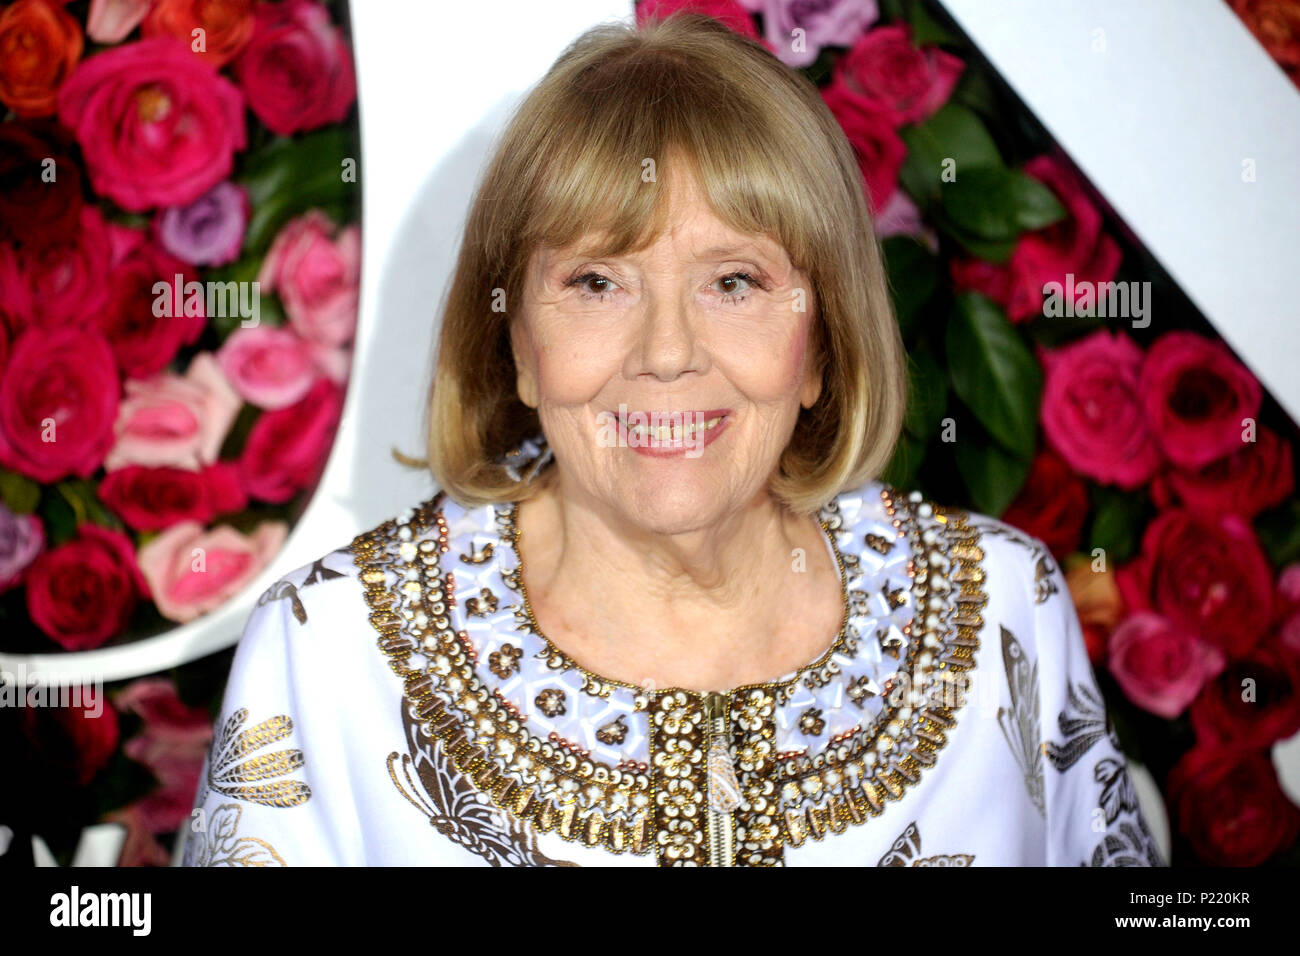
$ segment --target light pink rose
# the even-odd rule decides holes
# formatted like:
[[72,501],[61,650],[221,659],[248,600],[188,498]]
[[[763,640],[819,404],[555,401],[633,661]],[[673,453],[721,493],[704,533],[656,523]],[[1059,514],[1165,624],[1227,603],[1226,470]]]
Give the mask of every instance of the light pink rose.
[[231,334],[217,354],[218,362],[237,393],[247,401],[264,409],[284,408],[300,400],[310,389],[319,372],[313,346],[289,329],[257,326],[238,328]]
[[87,36],[98,44],[118,44],[141,23],[154,0],[91,0],[86,27]]
[[1192,632],[1180,629],[1167,618],[1150,611],[1137,611],[1129,617],[1111,634],[1108,645],[1107,666],[1130,700],[1143,709],[1171,720],[1179,716],[1195,699],[1207,681],[1221,673],[1226,663],[1224,656],[1217,648],[1201,640]]
[[940,250],[936,233],[925,225],[919,209],[904,190],[897,189],[877,216],[874,222],[877,237],[882,239],[892,236],[910,236],[921,240],[935,254]]
[[358,304],[361,242],[359,228],[353,224],[335,233],[336,227],[323,212],[312,210],[286,224],[272,243],[259,276],[262,290],[278,292],[291,325],[302,337],[325,345],[338,346],[347,343],[355,333]]
[[212,353],[201,353],[193,359],[185,377],[164,372],[143,380],[128,380],[115,427],[117,438],[105,461],[105,469],[110,471],[133,464],[151,467],[168,466],[197,470],[216,461],[222,444],[242,404],[239,396],[228,381]]
[[288,534],[288,524],[281,521],[263,522],[247,537],[226,524],[207,531],[197,522],[185,521],[166,529],[140,549],[137,558],[139,566],[149,584],[159,612],[168,619],[181,623],[190,621],[220,606],[256,577],[279,551]]

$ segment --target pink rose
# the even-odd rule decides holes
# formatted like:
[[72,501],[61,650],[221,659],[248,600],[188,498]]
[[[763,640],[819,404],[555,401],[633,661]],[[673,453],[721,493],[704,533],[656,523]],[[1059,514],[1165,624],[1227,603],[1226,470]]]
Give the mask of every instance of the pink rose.
[[159,782],[154,790],[133,804],[142,813],[144,825],[153,833],[173,833],[188,819],[213,731],[212,719],[205,707],[189,707],[181,701],[173,681],[161,678],[143,678],[134,681],[115,698],[115,706],[122,714],[133,713],[142,718],[143,726],[140,732],[125,743],[123,750],[128,757],[146,766]]
[[27,609],[32,620],[48,636],[70,652],[94,649],[125,630],[140,596],[148,594],[148,587],[138,568],[131,540],[122,532],[83,522],[77,529],[77,537],[39,555],[27,570],[26,583]]
[[286,224],[272,243],[259,275],[263,291],[278,291],[291,325],[305,339],[332,346],[344,345],[355,333],[358,306],[360,267],[360,231],[356,225],[345,227],[334,236],[336,227],[323,212],[312,210]]
[[[819,0],[811,3],[806,0],[742,0],[741,6],[762,15],[766,45],[788,66],[800,68],[812,65],[824,46],[845,46],[879,18],[876,0]],[[796,27],[803,30],[803,49],[795,49],[794,41]]]
[[300,491],[312,485],[320,475],[333,441],[343,402],[343,391],[327,378],[320,378],[306,396],[293,406],[263,414],[253,426],[240,459],[240,465],[245,488],[251,497],[273,503],[285,503]]
[[90,39],[100,44],[119,44],[141,23],[154,0],[91,0],[86,31]]
[[1182,631],[1161,615],[1141,610],[1122,622],[1109,637],[1107,666],[1130,700],[1147,711],[1172,720],[1186,710],[1207,682],[1221,672],[1225,665],[1224,656],[1218,649],[1202,641],[1193,633]]
[[1232,354],[1224,344],[1189,331],[1173,331],[1159,338],[1149,349],[1140,381],[1149,429],[1169,460],[1182,468],[1195,469],[1243,449],[1244,418],[1257,419],[1263,394],[1259,382]]
[[1144,355],[1128,336],[1101,329],[1055,351],[1040,350],[1039,356],[1046,372],[1041,414],[1045,437],[1074,470],[1103,484],[1116,484],[1129,490],[1147,482],[1161,463],[1159,452],[1146,428],[1138,384]]
[[26,569],[45,546],[45,535],[41,520],[34,514],[15,514],[0,501],[0,593],[19,584]]
[[182,623],[190,621],[220,606],[237,593],[263,569],[278,552],[287,536],[289,526],[283,521],[262,522],[248,537],[225,525],[207,531],[197,522],[186,521],[166,529],[140,549],[137,561],[151,589],[160,614],[170,620]]
[[287,136],[343,120],[356,96],[356,83],[351,54],[339,28],[332,25],[324,5],[308,0],[286,0],[275,4],[262,3],[256,9],[252,37],[234,62],[233,70],[247,96],[250,108],[266,127],[278,135]]
[[207,352],[195,356],[185,376],[163,373],[144,380],[129,380],[116,424],[117,439],[103,465],[110,471],[133,464],[155,467],[168,465],[196,470],[216,460],[223,442],[241,406],[241,401],[224,376],[216,359]]
[[964,69],[964,62],[935,46],[917,47],[912,43],[910,26],[903,24],[893,24],[868,30],[837,63],[834,69],[840,82],[860,95],[895,126],[921,122],[934,114],[947,102]]
[[67,326],[50,328],[30,327],[17,338],[6,366],[0,373],[0,464],[45,484],[74,475],[88,477],[98,468],[113,443],[113,423],[118,411],[120,385],[116,366],[108,344],[98,331]]
[[19,248],[0,242],[0,303],[13,320],[15,332],[30,324],[39,324],[44,327],[63,324],[82,325],[99,315],[108,302],[109,286],[105,279],[109,272],[112,248],[108,226],[96,206],[84,205],[79,212],[78,226],[66,241]]
[[876,217],[885,209],[898,187],[898,174],[906,155],[906,148],[887,115],[877,110],[873,103],[849,88],[841,80],[833,80],[831,84],[821,90],[824,100],[841,127],[857,158],[867,189],[871,214]]
[[680,10],[703,15],[718,21],[735,33],[757,39],[758,33],[753,19],[745,6],[735,0],[644,0],[635,7],[637,25],[641,26],[649,20],[663,20]]
[[93,189],[134,213],[158,206],[184,206],[230,175],[234,154],[246,147],[243,101],[238,89],[203,58],[191,54],[187,45],[171,37],[153,37],[109,49],[81,62],[59,93],[59,120],[73,130],[82,147]]
[[284,408],[299,401],[311,387],[318,374],[318,369],[311,345],[289,329],[258,326],[236,328],[217,353],[218,361],[235,390],[245,400],[264,409]]

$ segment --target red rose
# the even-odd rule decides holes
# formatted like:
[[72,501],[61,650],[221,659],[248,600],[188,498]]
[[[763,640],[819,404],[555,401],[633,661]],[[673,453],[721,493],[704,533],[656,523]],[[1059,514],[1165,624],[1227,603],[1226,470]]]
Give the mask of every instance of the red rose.
[[219,515],[243,510],[247,505],[247,498],[243,491],[237,466],[228,462],[218,462],[199,471],[170,467],[154,468],[132,465],[108,473],[98,489],[99,498],[132,528],[144,531],[161,530],[183,521],[190,520],[206,525]]
[[1231,7],[1265,48],[1271,57],[1285,67],[1300,67],[1300,5],[1291,0],[1229,0]]
[[[108,304],[95,323],[106,336],[122,374],[127,378],[145,378],[166,368],[184,345],[194,344],[205,326],[204,314],[187,314],[184,295],[177,303],[174,292],[177,274],[181,275],[181,288],[194,277],[194,272],[147,237],[143,231],[114,225],[110,227],[114,248]],[[159,296],[153,290],[158,281],[166,283],[168,290]]]
[[87,477],[101,464],[113,444],[120,385],[110,347],[99,332],[64,326],[48,329],[35,326],[23,332],[12,346],[9,362],[0,375],[0,464],[43,483],[51,483],[72,475]]
[[42,247],[74,241],[80,227],[80,216],[83,203],[80,171],[73,159],[72,144],[61,127],[49,122],[0,124],[0,240]]
[[[1101,214],[1088,197],[1083,184],[1064,163],[1050,156],[1040,156],[1025,164],[1022,171],[1050,187],[1067,212],[1065,218],[1047,227],[1023,234],[1017,242],[1007,264],[974,271],[967,265],[950,265],[950,273],[960,288],[974,288],[989,295],[1005,307],[1012,322],[1022,322],[1042,314],[1044,303],[1044,286],[1051,282],[1060,283],[1064,290],[1067,274],[1073,274],[1077,294],[1090,287],[1086,284],[1112,281],[1123,257],[1113,238],[1104,233]],[[968,276],[981,285],[965,285]]]
[[639,28],[651,20],[663,20],[679,10],[683,10],[704,15],[716,20],[738,34],[758,39],[757,27],[748,9],[737,0],[642,0],[636,7],[636,21]]
[[1102,483],[1132,490],[1148,481],[1161,463],[1159,452],[1147,430],[1139,389],[1143,355],[1137,345],[1125,335],[1101,329],[1056,350],[1039,349],[1038,355],[1045,372],[1041,417],[1046,440],[1075,471]]
[[[156,0],[142,23],[142,34],[147,37],[162,35],[172,36],[190,45],[193,51],[205,57],[217,67],[223,66],[237,54],[253,34],[253,0]],[[193,49],[194,30],[200,30],[204,39],[204,50]]]
[[1044,448],[1034,458],[1025,484],[1018,495],[1001,517],[1005,521],[1042,540],[1059,560],[1077,548],[1090,503],[1087,486],[1058,455]]
[[73,130],[81,145],[93,189],[134,213],[158,206],[184,206],[193,201],[232,173],[234,153],[246,147],[243,101],[238,89],[203,59],[190,53],[188,46],[170,37],[155,37],[109,49],[81,63],[59,93],[59,116],[63,124]]
[[1199,744],[1231,744],[1247,749],[1263,749],[1300,731],[1300,646],[1289,646],[1279,638],[1265,641],[1245,656],[1231,663],[1217,679],[1209,684],[1192,705],[1190,714]]
[[330,23],[328,12],[321,4],[307,0],[288,0],[275,4],[260,4],[256,10],[253,36],[232,67],[246,94],[250,109],[271,132],[284,136],[343,120],[356,96],[355,77],[351,55],[340,30]]
[[906,155],[906,147],[897,134],[887,115],[877,111],[872,103],[840,82],[832,80],[831,84],[821,91],[824,100],[843,130],[856,155],[866,185],[873,217],[883,210],[898,187],[898,173]]
[[107,276],[111,259],[111,244],[108,227],[98,209],[93,206],[82,206],[79,216],[79,227],[68,241],[41,246],[25,245],[19,249],[0,242],[0,302],[13,320],[15,333],[27,324],[38,324],[46,328],[61,324],[84,324],[101,312],[108,301]]
[[1295,486],[1291,445],[1266,427],[1260,426],[1255,441],[1243,443],[1240,450],[1212,462],[1198,470],[1170,468],[1156,476],[1151,487],[1153,501],[1162,509],[1181,503],[1190,510],[1212,515],[1225,510],[1252,521],[1260,512],[1279,504],[1292,495]]
[[1148,351],[1143,369],[1141,385],[1148,427],[1168,459],[1179,466],[1194,470],[1243,448],[1244,419],[1256,419],[1263,395],[1259,382],[1232,354],[1223,343],[1189,331],[1174,331],[1161,336]]
[[910,27],[905,24],[892,24],[867,31],[835,65],[836,78],[854,92],[859,94],[896,126],[920,122],[931,116],[946,103],[963,71],[964,62],[935,46],[918,48],[912,43]]
[[320,475],[332,444],[343,401],[343,391],[329,379],[320,378],[303,399],[288,407],[264,413],[253,426],[239,462],[245,489],[252,498],[273,503],[285,503],[298,492],[312,485]]
[[1202,860],[1213,866],[1258,866],[1278,851],[1290,846],[1300,834],[1300,811],[1280,789],[1275,771],[1266,751],[1244,751],[1235,746],[1222,748],[1198,746],[1187,752],[1170,772],[1167,789],[1170,815]]
[[71,690],[80,693],[82,699],[71,698],[77,706],[41,707],[23,707],[20,718],[25,738],[44,766],[55,768],[80,786],[86,786],[116,753],[119,741],[119,722],[117,713],[101,690],[92,685],[85,685]]
[[55,112],[57,91],[81,57],[84,42],[79,23],[52,0],[19,0],[0,12],[0,100],[21,117],[49,116]]
[[1234,514],[1206,518],[1180,508],[1161,512],[1145,529],[1140,556],[1117,570],[1117,582],[1129,608],[1154,610],[1169,618],[1175,625],[1217,646],[1229,660],[1244,656],[1259,642],[1271,621],[1273,581],[1269,564],[1250,525]]
[[78,537],[39,555],[28,569],[26,593],[29,616],[50,638],[70,651],[93,650],[125,629],[139,597],[149,593],[147,584],[137,565],[131,540],[121,532],[84,522],[78,529]]

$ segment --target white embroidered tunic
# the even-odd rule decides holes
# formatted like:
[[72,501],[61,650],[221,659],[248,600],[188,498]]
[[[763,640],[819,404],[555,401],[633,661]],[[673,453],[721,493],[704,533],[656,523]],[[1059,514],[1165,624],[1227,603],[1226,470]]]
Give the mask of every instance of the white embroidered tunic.
[[534,620],[519,571],[514,504],[462,508],[441,493],[279,580],[260,597],[238,646],[183,856],[187,865],[1164,865],[1144,819],[1094,677],[1064,577],[1041,541],[989,516],[947,508],[877,481],[839,495],[819,513],[827,547],[842,575],[844,624],[821,656],[779,679],[715,693],[637,686],[591,674],[550,642]]

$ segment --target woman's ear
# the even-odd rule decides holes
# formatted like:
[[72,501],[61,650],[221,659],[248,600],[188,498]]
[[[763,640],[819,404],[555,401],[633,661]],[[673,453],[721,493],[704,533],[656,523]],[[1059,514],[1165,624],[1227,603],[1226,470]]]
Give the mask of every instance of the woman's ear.
[[526,330],[520,320],[512,319],[509,326],[510,343],[516,369],[517,391],[520,400],[529,407],[536,409],[539,403],[536,369],[533,350]]

